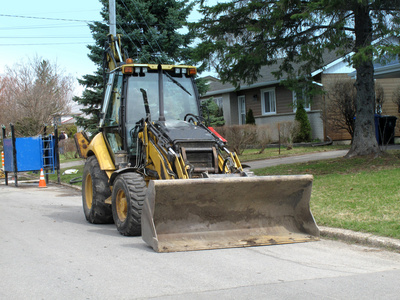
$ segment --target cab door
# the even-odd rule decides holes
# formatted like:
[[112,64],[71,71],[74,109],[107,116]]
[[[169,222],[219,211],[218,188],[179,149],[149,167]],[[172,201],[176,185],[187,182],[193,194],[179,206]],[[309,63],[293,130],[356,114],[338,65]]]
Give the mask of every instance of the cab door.
[[123,89],[123,75],[120,73],[111,73],[108,80],[106,88],[105,96],[105,100],[103,104],[102,112],[104,116],[99,126],[102,127],[104,135],[111,153],[115,153],[124,150],[123,143],[123,119],[122,115],[123,111],[122,97]]

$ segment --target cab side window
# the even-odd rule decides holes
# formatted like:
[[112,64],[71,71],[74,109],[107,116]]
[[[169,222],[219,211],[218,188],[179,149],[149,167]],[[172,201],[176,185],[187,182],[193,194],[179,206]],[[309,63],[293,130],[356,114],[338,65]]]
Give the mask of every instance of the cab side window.
[[122,92],[122,84],[123,76],[121,75],[117,75],[114,81],[111,93],[111,95],[106,112],[105,120],[104,125],[107,126],[115,126],[119,125],[120,119],[120,111]]
[[108,104],[106,110],[104,121],[104,132],[108,143],[110,147],[112,152],[115,153],[123,149],[123,141],[120,135],[120,128],[119,126],[121,121],[120,119],[122,96],[122,92],[123,74],[116,74],[110,91],[109,89],[110,94]]

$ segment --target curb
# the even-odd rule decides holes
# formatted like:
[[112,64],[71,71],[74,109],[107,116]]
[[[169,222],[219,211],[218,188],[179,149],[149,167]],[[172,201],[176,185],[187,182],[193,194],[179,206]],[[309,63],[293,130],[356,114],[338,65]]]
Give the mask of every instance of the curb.
[[59,182],[51,180],[48,182],[56,185],[59,185],[65,187],[70,188],[81,191],[82,189],[81,185],[78,185],[78,186],[67,183],[62,183],[64,182],[57,183]]
[[360,244],[368,246],[383,248],[394,250],[397,252],[400,252],[400,240],[392,238],[377,236],[369,233],[355,232],[350,230],[337,228],[332,228],[321,226],[319,226],[321,236],[329,238],[335,238],[343,241]]

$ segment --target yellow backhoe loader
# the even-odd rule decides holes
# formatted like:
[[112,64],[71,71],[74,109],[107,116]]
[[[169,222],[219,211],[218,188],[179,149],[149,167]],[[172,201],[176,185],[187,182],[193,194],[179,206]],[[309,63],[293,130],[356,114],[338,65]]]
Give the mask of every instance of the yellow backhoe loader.
[[108,68],[98,134],[89,142],[85,134],[79,133],[74,137],[81,156],[86,158],[82,187],[83,208],[86,219],[91,223],[114,223],[121,235],[132,236],[142,235],[143,240],[158,252],[165,252],[280,244],[318,240],[319,232],[310,210],[309,204],[313,177],[309,175],[287,176],[264,176],[258,177],[244,171],[237,155],[227,149],[226,142],[215,130],[204,125],[199,106],[199,97],[194,81],[196,70],[194,66],[173,65],[139,64],[121,56],[119,35],[109,34]]

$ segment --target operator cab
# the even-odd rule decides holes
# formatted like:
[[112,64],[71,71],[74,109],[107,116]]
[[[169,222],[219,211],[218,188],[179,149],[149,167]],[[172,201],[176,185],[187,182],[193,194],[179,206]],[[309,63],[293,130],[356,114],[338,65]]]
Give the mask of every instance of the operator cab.
[[[132,64],[126,64],[109,73],[100,120],[100,127],[103,132],[108,147],[112,155],[121,151],[136,156],[136,138],[134,132],[138,122],[146,117],[152,121],[156,121],[164,117],[166,126],[176,127],[178,123],[184,122],[187,114],[198,116],[199,112],[198,93],[194,83],[195,68],[187,66]],[[160,111],[160,97],[162,97],[164,111]],[[163,82],[161,87],[158,83]],[[162,74],[162,78],[158,77]]]

